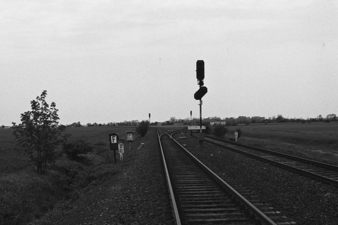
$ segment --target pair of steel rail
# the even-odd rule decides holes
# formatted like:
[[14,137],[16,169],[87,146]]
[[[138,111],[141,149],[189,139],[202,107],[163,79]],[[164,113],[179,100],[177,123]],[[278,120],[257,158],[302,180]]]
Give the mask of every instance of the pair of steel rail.
[[169,171],[168,167],[168,163],[162,145],[161,138],[166,135],[173,141],[174,141],[179,148],[188,156],[193,160],[195,164],[203,170],[213,180],[234,199],[240,206],[240,208],[244,208],[247,213],[251,215],[254,219],[256,221],[255,224],[269,225],[286,224],[296,224],[294,223],[276,223],[270,219],[267,215],[260,210],[253,204],[244,197],[237,191],[206,166],[199,160],[194,156],[177,141],[173,137],[173,135],[182,131],[183,130],[179,130],[170,134],[162,130],[162,134],[158,134],[158,139],[161,153],[161,157],[163,164],[164,169],[171,201],[173,212],[175,218],[176,224],[180,225],[184,223],[184,216],[180,206],[178,204],[176,193],[174,189],[172,184],[173,178]]
[[[278,152],[260,148],[246,145],[242,144],[236,142],[228,141],[210,136],[206,136],[205,141],[215,145],[247,156],[270,164],[302,175],[325,183],[333,185],[338,187],[338,167],[333,165],[299,157],[294,156]],[[245,149],[252,150],[258,152],[285,159],[290,160],[289,162],[278,162],[275,157],[275,160],[271,159],[265,155],[261,156],[256,154],[245,151]],[[296,165],[297,162],[302,163],[301,165]],[[207,140],[209,139],[214,140],[214,141]],[[235,147],[238,146],[238,148]]]

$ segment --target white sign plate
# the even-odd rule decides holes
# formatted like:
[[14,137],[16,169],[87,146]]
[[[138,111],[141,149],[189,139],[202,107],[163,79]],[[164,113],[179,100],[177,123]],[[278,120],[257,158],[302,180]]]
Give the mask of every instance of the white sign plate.
[[[200,126],[188,126],[188,130],[200,130]],[[205,129],[207,128],[204,126],[202,126],[202,130]]]
[[111,143],[117,143],[117,136],[113,135],[111,137]]

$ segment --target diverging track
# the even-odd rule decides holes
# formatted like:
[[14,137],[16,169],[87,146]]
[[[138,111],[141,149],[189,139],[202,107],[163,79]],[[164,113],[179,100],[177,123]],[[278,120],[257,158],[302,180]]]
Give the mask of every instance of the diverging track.
[[259,160],[281,168],[306,176],[319,181],[338,186],[338,167],[332,165],[290,155],[272,151],[255,147],[245,145],[216,138],[207,135],[205,141],[218,146]]
[[254,204],[250,202],[198,160],[168,134],[162,132],[162,135],[158,134],[159,144],[161,149],[164,166],[166,173],[168,186],[172,201],[173,210],[176,218],[177,224],[260,224],[277,224],[281,225],[291,223],[278,222],[279,217],[277,212],[270,208],[265,208],[264,212],[260,211],[255,205],[262,205],[256,198]]

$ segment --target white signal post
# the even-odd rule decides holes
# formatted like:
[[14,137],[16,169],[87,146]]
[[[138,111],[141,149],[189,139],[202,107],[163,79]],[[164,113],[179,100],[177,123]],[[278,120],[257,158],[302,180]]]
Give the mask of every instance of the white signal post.
[[238,134],[237,130],[235,133],[234,131],[235,140],[237,143]]
[[123,160],[124,146],[124,144],[123,143],[119,143],[118,146],[119,150],[118,148],[119,151],[120,157],[121,162]]

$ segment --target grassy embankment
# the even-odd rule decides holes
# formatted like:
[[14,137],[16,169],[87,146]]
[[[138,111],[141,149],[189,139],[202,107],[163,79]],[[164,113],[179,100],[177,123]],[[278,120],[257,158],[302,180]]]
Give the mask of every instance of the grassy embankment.
[[[12,134],[12,129],[0,129],[0,224],[26,224],[30,221],[34,221],[53,208],[56,213],[52,216],[62,216],[62,213],[67,210],[69,204],[81,196],[81,192],[85,191],[108,176],[119,172],[119,167],[114,165],[113,152],[109,150],[109,145],[108,134],[112,132],[118,133],[121,139],[125,139],[125,131],[132,130],[136,128],[96,127],[89,127],[87,128],[68,128],[66,132],[71,134],[73,138],[82,138],[91,144],[94,148],[93,152],[89,154],[80,162],[72,161],[63,155],[59,157],[53,165],[49,165],[45,173],[39,176],[36,172],[34,166],[27,155],[25,155],[23,150],[15,146],[15,140]],[[55,206],[58,201],[59,203]]]
[[239,143],[249,144],[254,146],[281,151],[291,154],[338,164],[338,122],[325,123],[321,122],[314,123],[289,123],[263,124],[252,124],[245,126],[229,127],[229,130],[226,135],[226,138],[233,138],[234,131],[239,127],[242,131],[242,137],[238,139]]

